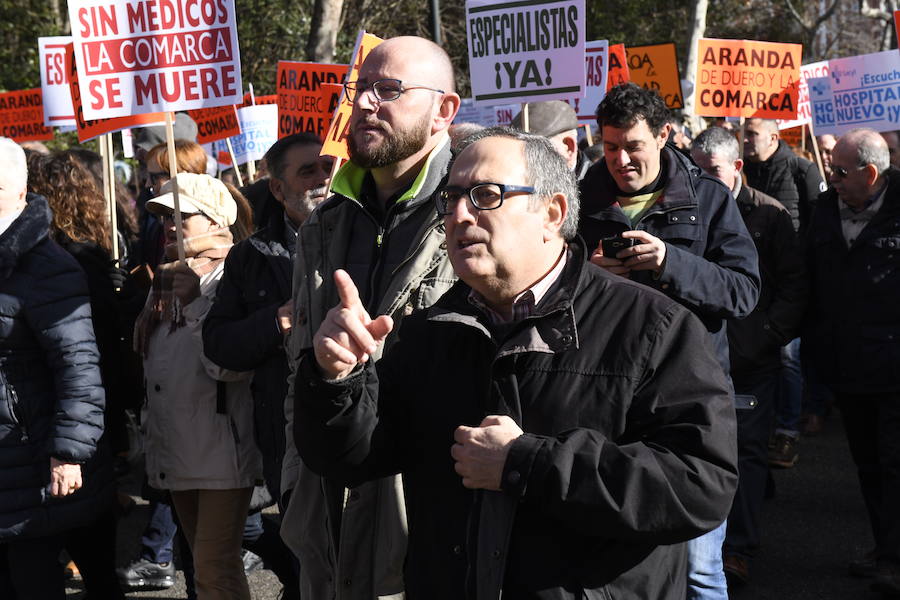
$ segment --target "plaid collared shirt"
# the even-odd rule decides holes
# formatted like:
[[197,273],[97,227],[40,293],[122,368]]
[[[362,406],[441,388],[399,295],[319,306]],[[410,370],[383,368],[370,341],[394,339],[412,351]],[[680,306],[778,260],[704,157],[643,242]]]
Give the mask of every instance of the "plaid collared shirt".
[[841,226],[843,235],[848,248],[851,246],[882,206],[886,191],[887,186],[885,184],[881,191],[868,200],[862,210],[856,211],[842,201],[839,201],[839,214],[841,221]]
[[517,322],[534,314],[536,307],[560,276],[565,266],[568,256],[567,245],[562,251],[553,268],[539,281],[515,297],[507,315],[501,313],[490,307],[481,294],[472,289],[468,296],[468,301],[485,315],[492,325],[502,325]]

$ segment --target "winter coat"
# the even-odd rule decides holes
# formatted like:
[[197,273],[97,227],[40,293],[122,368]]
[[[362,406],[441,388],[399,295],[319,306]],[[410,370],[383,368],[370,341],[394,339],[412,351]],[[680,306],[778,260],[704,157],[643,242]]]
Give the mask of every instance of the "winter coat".
[[187,324],[170,331],[168,324],[160,324],[151,334],[147,354],[144,360],[145,398],[142,410],[142,427],[148,479],[151,486],[158,489],[178,491],[198,489],[231,489],[253,487],[262,478],[262,461],[253,436],[253,404],[250,392],[249,373],[228,371],[214,364],[203,354],[202,322],[210,308],[224,265],[220,263],[216,269],[201,278],[201,295],[182,309]]
[[[370,363],[342,381],[321,380],[312,351],[304,355],[297,378],[295,434],[302,457],[312,469],[352,484],[401,471],[409,510],[409,546],[405,575],[408,600],[496,600],[502,596],[518,600],[603,598],[668,600],[684,598],[687,568],[684,542],[718,526],[728,513],[736,485],[735,417],[727,380],[718,365],[704,327],[690,312],[666,297],[586,262],[584,249],[576,242],[560,279],[538,306],[535,315],[516,323],[504,337],[496,333],[468,299],[470,288],[460,281],[432,307],[405,319],[396,343],[373,369]],[[503,468],[500,492],[465,489],[450,454],[455,429],[460,425],[476,426],[491,413],[511,416],[525,432],[511,446]]]
[[251,392],[253,397],[255,438],[262,455],[265,480],[273,499],[279,499],[282,460],[285,452],[285,432],[284,401],[287,391],[288,368],[284,346],[284,337],[277,324],[277,309],[291,298],[292,260],[285,244],[284,212],[275,212],[266,228],[234,246],[226,257],[223,276],[217,287],[214,302],[203,324],[203,347],[208,359],[219,366],[232,371],[252,371]]
[[[51,212],[44,197],[28,194],[26,208],[0,237],[0,540],[51,535],[92,522],[109,504],[113,490],[110,477],[102,476],[96,446],[103,432],[104,396],[85,277],[75,260],[49,238]],[[50,495],[50,457],[82,465],[83,487],[73,494],[58,499]]]
[[803,233],[807,228],[811,213],[819,194],[825,191],[827,187],[815,165],[809,161],[796,155],[783,140],[779,140],[775,153],[766,160],[757,162],[745,161],[744,168],[748,185],[778,200],[790,213],[795,231]]
[[[289,340],[289,364],[294,368],[303,349],[312,347],[312,337],[330,309],[340,301],[332,279],[335,268],[346,268],[351,274],[364,273],[365,282],[358,279],[361,296],[370,300],[370,315],[390,314],[397,324],[414,310],[430,306],[457,280],[447,257],[443,222],[434,209],[432,195],[445,179],[451,156],[448,139],[434,149],[411,187],[391,206],[383,227],[360,201],[365,172],[348,162],[333,181],[334,196],[319,206],[302,225],[298,239],[294,275],[294,328]],[[346,495],[342,483],[324,480],[301,464],[293,442],[293,394],[289,390],[285,411],[287,418],[288,453],[285,458],[282,479],[283,489],[296,486],[282,523],[282,537],[302,562],[301,589],[303,597],[345,600],[366,600],[403,593],[402,569],[406,553],[406,516],[399,478],[389,478],[360,486]],[[388,348],[394,341],[393,335],[387,339]]]
[[881,208],[848,249],[842,232],[837,193],[833,188],[820,196],[806,241],[806,258],[811,280],[811,297],[804,337],[804,346],[810,348],[818,376],[838,394],[893,394],[900,391],[900,313],[897,306],[900,295],[900,170],[892,167],[885,173],[888,185]]
[[740,190],[736,199],[740,212],[757,248],[762,285],[757,306],[747,317],[728,321],[727,328],[732,375],[736,378],[774,372],[781,368],[781,347],[799,335],[807,305],[808,285],[805,263],[799,241],[788,212],[777,200],[744,184]]
[[581,184],[581,204],[579,230],[591,253],[601,240],[629,230],[643,230],[666,242],[665,266],[658,278],[650,271],[631,271],[631,279],[660,291],[682,304],[699,317],[713,336],[714,349],[724,370],[729,371],[728,348],[725,319],[746,317],[756,305],[760,286],[757,251],[729,191],[719,180],[706,175],[682,153],[667,145],[662,150],[661,167],[665,185],[665,193],[633,226],[616,201],[618,190],[604,159],[594,164]]

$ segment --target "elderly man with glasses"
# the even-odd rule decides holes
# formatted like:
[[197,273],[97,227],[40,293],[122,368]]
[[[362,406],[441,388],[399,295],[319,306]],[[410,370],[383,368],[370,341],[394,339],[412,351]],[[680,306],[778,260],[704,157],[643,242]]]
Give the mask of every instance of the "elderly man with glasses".
[[862,577],[875,577],[874,588],[893,597],[900,596],[900,368],[900,311],[897,307],[900,290],[900,171],[890,165],[889,148],[881,136],[871,129],[855,129],[842,136],[833,149],[831,189],[819,197],[806,241],[806,253],[811,279],[811,303],[804,345],[808,345],[818,375],[834,394],[840,410],[874,536],[874,548],[849,564],[850,573]]
[[[339,297],[331,276],[336,269],[346,269],[358,284],[360,298],[370,315],[390,315],[396,322],[417,309],[430,306],[455,280],[447,255],[443,225],[434,208],[431,196],[445,180],[451,156],[448,129],[459,107],[451,62],[440,46],[418,37],[390,38],[372,50],[361,67],[357,81],[346,82],[346,92],[353,105],[348,142],[350,159],[336,174],[332,182],[333,195],[314,211],[299,229],[293,283],[294,324],[287,346],[288,364],[294,369],[301,351],[312,346],[313,335]],[[347,491],[342,481],[321,478],[307,469],[298,458],[292,440],[293,394],[289,392],[286,407],[288,450],[282,468],[282,494],[291,493],[282,527],[282,536],[301,561],[301,597],[372,600],[377,597],[403,597],[402,569],[406,554],[406,511],[399,477],[388,477]]]
[[396,328],[391,316],[368,312],[350,275],[340,270],[332,277],[340,298],[314,336],[314,347],[301,355],[296,382],[295,437],[304,460],[313,469],[352,485],[394,473],[403,473],[409,513],[409,548],[404,575],[408,597],[434,600],[472,598],[559,599],[607,598],[684,598],[685,541],[716,526],[728,512],[736,483],[734,417],[728,385],[700,321],[676,302],[587,262],[585,244],[577,237],[578,195],[574,174],[547,139],[508,129],[490,129],[476,135],[453,163],[447,185],[434,197],[446,231],[449,259],[460,280],[431,307],[405,318],[396,341],[374,366],[371,358]]

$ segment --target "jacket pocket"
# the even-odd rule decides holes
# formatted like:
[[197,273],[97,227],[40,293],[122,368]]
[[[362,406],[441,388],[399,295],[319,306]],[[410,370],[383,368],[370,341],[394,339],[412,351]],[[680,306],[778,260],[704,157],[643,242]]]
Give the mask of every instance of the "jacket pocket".
[[417,310],[429,307],[435,303],[456,281],[450,278],[431,277],[423,279],[417,288],[412,291],[409,303],[413,309]]
[[676,210],[670,210],[664,213],[653,215],[647,218],[645,230],[659,238],[676,244],[681,241],[683,245],[689,245],[701,239],[703,235],[698,207],[687,207]]

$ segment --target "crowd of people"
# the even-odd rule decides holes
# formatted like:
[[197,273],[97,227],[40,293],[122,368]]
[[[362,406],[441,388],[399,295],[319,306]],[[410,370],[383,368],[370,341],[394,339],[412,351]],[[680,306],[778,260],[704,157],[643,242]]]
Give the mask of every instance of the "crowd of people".
[[[848,559],[848,570],[888,597],[900,597],[900,359],[900,179],[896,133],[860,129],[816,140],[822,168],[780,139],[776,121],[749,118],[738,133],[725,121],[689,136],[655,92],[628,83],[612,88],[596,109],[595,144],[580,147],[576,114],[565,101],[532,102],[509,128],[453,123],[460,105],[451,61],[440,47],[419,37],[397,37],[375,47],[345,90],[353,105],[348,142],[350,160],[335,171],[314,133],[280,138],[265,155],[261,179],[239,189],[217,177],[189,116],[178,114],[173,161],[161,127],[137,129],[134,186],[119,180],[114,197],[118,228],[112,232],[100,157],[82,148],[50,153],[0,142],[0,598],[65,599],[64,561],[72,558],[91,600],[124,598],[127,591],[173,587],[177,547],[190,599],[250,599],[245,567],[254,556],[277,575],[285,599],[726,599],[730,587],[752,585],[752,562],[765,531],[761,510],[774,468],[795,468],[803,434],[818,434],[829,411],[842,418],[873,533],[872,552]],[[137,418],[149,519],[136,557],[122,567],[116,555],[117,521],[133,500],[116,488],[136,451],[127,423]]]

